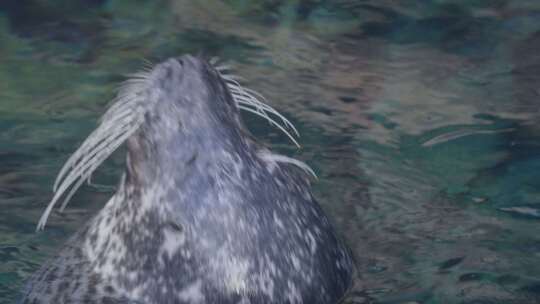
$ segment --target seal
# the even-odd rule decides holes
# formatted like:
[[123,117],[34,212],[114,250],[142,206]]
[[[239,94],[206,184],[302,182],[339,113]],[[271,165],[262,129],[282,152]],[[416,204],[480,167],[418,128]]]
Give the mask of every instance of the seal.
[[33,275],[23,293],[22,303],[293,303],[327,304],[340,302],[351,284],[354,267],[349,250],[337,236],[327,218],[310,191],[309,167],[298,160],[272,153],[254,139],[243,125],[239,111],[244,110],[263,117],[282,130],[296,143],[291,131],[297,133],[291,123],[263,101],[257,93],[241,86],[224,65],[187,55],[167,60],[136,74],[122,86],[115,101],[104,115],[99,126],[70,158],[61,170],[54,186],[55,193],[38,225],[38,230],[43,229],[51,210],[63,196],[62,210],[73,194],[104,160],[123,143],[127,142],[126,168],[116,192],[102,210],[71,238],[60,252]]

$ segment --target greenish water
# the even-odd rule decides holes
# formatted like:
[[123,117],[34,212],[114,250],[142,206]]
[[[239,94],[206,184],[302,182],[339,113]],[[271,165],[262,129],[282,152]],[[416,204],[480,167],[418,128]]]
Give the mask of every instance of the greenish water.
[[[384,0],[348,1],[255,1],[233,0],[224,1],[4,0],[0,1],[0,304],[13,303],[25,279],[62,246],[64,240],[103,205],[111,193],[104,188],[84,187],[64,214],[55,213],[44,233],[34,233],[36,223],[51,195],[52,182],[60,166],[94,127],[124,76],[142,67],[144,58],[155,62],[187,52],[220,57],[233,63],[246,85],[263,93],[273,106],[290,118],[300,130],[302,149],[296,150],[279,131],[257,118],[246,116],[250,130],[281,152],[302,159],[316,169],[320,179],[314,186],[317,197],[356,255],[359,272],[349,303],[540,303],[540,111],[540,2],[527,0],[397,1]],[[114,186],[122,169],[123,157],[121,150],[100,169],[93,181]]]

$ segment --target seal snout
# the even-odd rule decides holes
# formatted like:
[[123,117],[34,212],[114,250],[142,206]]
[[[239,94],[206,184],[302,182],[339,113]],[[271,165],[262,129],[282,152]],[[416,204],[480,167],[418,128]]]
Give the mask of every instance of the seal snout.
[[160,64],[156,67],[156,72],[159,74],[163,74],[162,76],[166,77],[170,77],[175,73],[189,73],[187,74],[195,73],[200,70],[201,60],[189,55],[184,55],[179,57],[171,58]]
[[201,63],[201,60],[196,57],[189,55],[183,55],[172,59],[176,60],[180,65],[180,66],[184,66],[184,64],[187,64],[189,66],[196,66],[196,65]]
[[171,58],[162,63],[155,66],[151,73],[152,85],[150,86],[150,90],[161,89],[163,94],[170,97],[175,96],[174,100],[183,97],[182,99],[190,99],[184,97],[187,96],[196,95],[199,90],[207,88],[208,84],[204,76],[206,70],[202,60],[192,56],[180,56],[182,57]]

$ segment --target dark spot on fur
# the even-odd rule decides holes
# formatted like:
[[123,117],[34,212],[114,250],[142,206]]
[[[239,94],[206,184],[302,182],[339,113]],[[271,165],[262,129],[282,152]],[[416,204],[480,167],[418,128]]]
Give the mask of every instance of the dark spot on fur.
[[183,226],[180,224],[176,222],[172,222],[172,221],[167,223],[169,228],[171,228],[173,231],[181,233],[182,231],[183,233]]
[[108,285],[104,288],[106,292],[111,294],[115,292],[114,286],[113,288],[111,285]]
[[65,273],[62,275],[69,277],[71,277],[73,274],[73,270],[74,270],[72,266],[70,265],[69,264],[66,268]]
[[61,292],[65,290],[69,287],[70,283],[67,281],[63,281],[59,283],[57,289],[57,293],[63,293]]
[[74,252],[75,257],[77,260],[81,260],[83,255],[82,249],[80,247],[76,247],[75,250],[75,254]]
[[95,245],[96,244],[98,235],[97,232],[95,232],[91,234],[90,237],[90,241],[92,245]]
[[79,279],[75,279],[74,281],[75,281],[74,289],[76,290],[80,288],[81,284],[81,283]]
[[[167,69],[166,67],[166,73],[164,78],[170,81],[173,76],[174,72],[172,67],[168,67]],[[166,82],[168,81],[163,81]]]
[[198,152],[195,152],[191,158],[186,162],[186,166],[190,166],[191,165],[195,162],[198,157]]
[[51,281],[51,282],[56,280],[57,278],[57,268],[52,269],[47,275],[46,278],[47,281]]

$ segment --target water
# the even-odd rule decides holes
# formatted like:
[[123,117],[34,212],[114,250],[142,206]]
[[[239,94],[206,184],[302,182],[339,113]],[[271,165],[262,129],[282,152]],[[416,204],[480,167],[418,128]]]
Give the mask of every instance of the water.
[[[248,86],[263,93],[273,105],[296,124],[301,133],[302,149],[296,150],[278,131],[256,117],[246,116],[250,129],[260,138],[271,143],[274,149],[308,162],[321,178],[315,185],[316,195],[356,255],[359,273],[347,303],[540,303],[540,294],[540,158],[540,2],[523,0],[403,1],[378,0],[354,1],[215,1],[2,0],[0,10],[0,303],[13,303],[24,279],[59,249],[65,239],[102,206],[111,193],[106,187],[84,187],[64,214],[54,214],[44,233],[34,234],[35,225],[51,195],[52,182],[62,163],[91,131],[124,75],[140,69],[143,57],[156,62],[175,55],[190,53],[218,56],[233,63]],[[121,150],[100,169],[93,181],[106,185],[114,185],[124,164]]]

